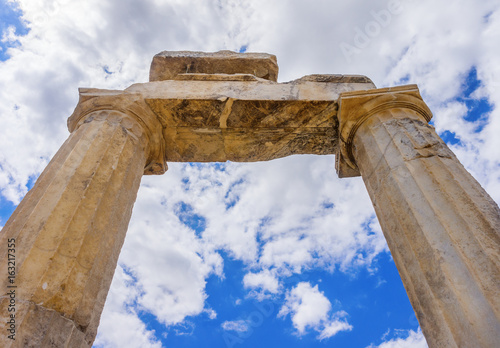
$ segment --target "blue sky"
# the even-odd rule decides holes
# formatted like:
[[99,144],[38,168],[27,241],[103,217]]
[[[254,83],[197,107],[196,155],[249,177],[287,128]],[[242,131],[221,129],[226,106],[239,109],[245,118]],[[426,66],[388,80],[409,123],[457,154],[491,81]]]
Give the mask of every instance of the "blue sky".
[[[14,4],[9,3],[5,0],[1,0],[0,5],[0,30],[4,33],[11,31],[17,35],[24,35],[28,33],[28,28],[22,21],[21,12],[18,7]],[[6,40],[2,40],[0,43],[0,60],[3,61],[7,60],[9,57],[6,52],[8,48],[13,46],[17,43],[13,42],[10,42]]]
[[[429,0],[277,1],[193,0],[93,0],[83,1],[61,0],[0,0],[0,210],[1,227],[68,135],[65,122],[78,101],[78,86],[121,90],[136,82],[146,82],[152,56],[163,50],[216,51],[222,49],[276,54],[280,68],[279,83],[312,73],[368,75],[378,87],[416,83],[434,115],[433,125],[467,168],[496,201],[500,202],[500,92],[500,49],[496,43],[500,34],[500,4],[496,1],[459,0],[441,4]],[[128,231],[101,320],[95,347],[408,347],[427,347],[383,237],[361,178],[339,180],[335,173],[333,156],[294,156],[269,162],[206,164],[169,163],[169,171],[164,176],[143,178]]]

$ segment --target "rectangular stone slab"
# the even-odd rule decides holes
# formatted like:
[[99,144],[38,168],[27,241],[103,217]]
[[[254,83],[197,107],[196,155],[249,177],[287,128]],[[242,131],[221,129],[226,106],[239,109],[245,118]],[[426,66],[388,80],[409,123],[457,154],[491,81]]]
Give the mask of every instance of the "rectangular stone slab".
[[167,80],[132,85],[124,91],[111,91],[92,89],[80,90],[81,100],[97,99],[92,105],[99,105],[99,98],[106,96],[106,104],[110,102],[110,95],[118,95],[122,98],[128,95],[142,98],[162,123],[165,145],[166,161],[175,162],[204,162],[233,161],[243,162],[264,161],[296,154],[334,154],[337,150],[338,126],[337,115],[339,94],[344,92],[371,89],[375,87],[369,79],[363,76],[325,75],[313,75],[285,83],[277,83],[246,74],[202,74],[182,74],[180,80]]
[[220,74],[250,74],[260,78],[272,81],[277,81],[278,73],[278,68],[276,56],[265,53],[240,53],[229,51],[221,51],[213,53],[182,51],[164,51],[155,55],[152,61],[150,71],[150,81],[175,80],[180,74],[189,73]]

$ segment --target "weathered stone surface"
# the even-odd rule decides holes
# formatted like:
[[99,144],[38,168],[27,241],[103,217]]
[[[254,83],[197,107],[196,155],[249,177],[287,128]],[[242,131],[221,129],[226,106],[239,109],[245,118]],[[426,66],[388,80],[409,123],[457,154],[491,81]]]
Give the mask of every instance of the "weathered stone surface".
[[373,82],[367,77],[363,75],[353,75],[331,74],[314,74],[312,75],[307,75],[294,81],[297,82],[317,82],[340,83],[368,83],[373,84]]
[[340,93],[356,90],[364,90],[374,88],[372,81],[363,76],[325,75],[312,75],[286,83],[278,83],[257,78],[251,75],[203,74],[182,74],[184,80],[172,80],[133,85],[124,91],[112,91],[92,89],[80,89],[81,101],[85,101],[87,105],[80,104],[72,117],[86,112],[87,108],[94,108],[97,101],[105,99],[107,103],[119,108],[124,99],[133,98],[143,99],[162,123],[166,161],[175,162],[246,161],[263,161],[296,154],[335,154],[337,147],[337,101]]
[[166,151],[167,161],[188,161],[195,162],[218,161],[263,161],[295,154],[311,153],[318,154],[335,153],[336,145],[336,103],[331,101],[269,100],[235,100],[229,98],[225,100],[199,100],[187,101],[175,100],[147,101],[157,115],[162,115],[165,126]]
[[[10,341],[1,347],[21,348],[60,347],[76,348],[74,347],[89,347],[92,345],[93,337],[87,336],[77,326],[74,321],[65,317],[58,312],[33,303],[29,301],[19,301],[16,305],[16,321],[19,323],[15,341]],[[5,298],[0,298],[0,308],[3,310],[7,305],[8,300]],[[3,326],[2,328],[3,332],[7,332]],[[0,326],[4,325],[3,321]],[[4,344],[6,343],[0,340]]]
[[147,150],[147,155],[146,166],[144,169],[144,175],[156,175],[165,173],[167,166],[165,159],[165,142],[161,133],[162,125],[146,104],[141,95],[132,93],[125,94],[121,91],[92,89],[80,89],[80,100],[73,114],[67,119],[68,131],[72,132],[83,124],[92,121],[95,115],[87,116],[90,114],[100,110],[105,110],[118,111],[124,114],[132,116],[143,130],[146,138]]
[[255,76],[250,74],[216,74],[194,73],[186,73],[184,74],[180,74],[176,76],[175,80],[206,81],[266,81],[266,80]]
[[[7,240],[15,237],[17,276],[15,280],[16,290],[16,340],[12,341],[4,334],[0,335],[0,347],[90,347],[95,337],[100,316],[125,235],[132,208],[147,161],[149,149],[147,132],[139,119],[118,111],[108,110],[95,110],[78,119],[69,138],[52,160],[3,228],[0,238],[0,255],[7,260]],[[0,331],[6,332],[8,296],[8,278],[3,276],[0,300]]]
[[189,73],[216,74],[250,74],[260,78],[272,81],[277,81],[278,71],[276,56],[265,53],[238,53],[230,51],[221,51],[212,53],[185,51],[164,51],[154,56],[150,70],[150,81],[175,80],[179,75]]
[[408,85],[404,86],[369,90],[365,92],[353,91],[342,93],[339,99],[339,104],[342,111],[342,120],[339,126],[339,138],[341,141],[339,145],[336,157],[336,166],[339,177],[349,177],[360,176],[353,153],[353,139],[359,127],[369,118],[382,109],[399,107],[416,111],[422,117],[428,122],[432,119],[432,114],[430,110],[423,101],[419,93],[417,85]]
[[369,193],[393,257],[427,341],[430,347],[496,347],[500,341],[500,211],[497,205],[460,163],[428,123],[430,116],[414,85],[342,95],[339,116],[343,159],[348,159],[360,171]]

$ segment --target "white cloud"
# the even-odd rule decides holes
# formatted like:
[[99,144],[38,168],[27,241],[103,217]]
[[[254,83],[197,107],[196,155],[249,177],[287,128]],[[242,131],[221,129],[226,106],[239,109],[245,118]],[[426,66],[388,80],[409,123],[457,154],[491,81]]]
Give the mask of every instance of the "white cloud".
[[331,337],[340,331],[347,331],[352,330],[352,327],[345,319],[340,319],[348,314],[341,311],[335,313],[331,313],[331,303],[318,289],[318,285],[312,287],[310,283],[306,282],[301,282],[286,294],[285,302],[278,315],[280,317],[285,317],[290,315],[294,327],[299,335],[304,335],[308,329],[313,329],[319,333],[318,338],[320,340]]
[[206,314],[207,314],[209,318],[213,320],[217,318],[217,312],[214,310],[210,308],[204,310]]
[[124,272],[122,267],[117,267],[112,284],[112,289],[108,295],[105,308],[100,322],[99,333],[94,344],[95,348],[102,347],[110,348],[129,347],[160,348],[163,346],[157,340],[154,335],[154,331],[148,331],[145,325],[141,320],[132,305],[139,295],[137,289],[132,285],[133,281],[131,277]]
[[221,324],[221,327],[226,331],[245,332],[249,330],[249,325],[247,321],[243,320],[238,320],[234,321],[226,321]]
[[9,26],[4,30],[2,34],[2,39],[1,37],[0,41],[5,43],[7,42],[12,43],[16,41],[17,41],[17,37],[15,34],[16,29],[15,26],[11,26],[13,25]]
[[[176,196],[170,194],[171,187],[165,185],[161,191],[158,186],[149,187],[147,178],[140,190],[123,250],[120,256],[120,261],[133,271],[137,276],[137,285],[141,290],[141,295],[137,301],[141,308],[150,312],[157,316],[159,320],[167,325],[177,324],[183,321],[185,317],[197,315],[204,311],[207,296],[205,290],[206,278],[212,274],[222,276],[222,258],[196,236],[194,231],[189,229],[181,223],[175,214],[174,207],[177,201],[168,199]],[[176,169],[172,168],[173,175]]]
[[276,276],[270,270],[266,269],[262,271],[257,273],[246,273],[243,279],[243,283],[245,288],[254,289],[257,293],[257,298],[262,299],[266,297],[266,293],[277,294],[280,288],[280,284]]
[[321,340],[329,338],[341,331],[348,331],[352,330],[353,327],[345,321],[341,321],[337,320],[338,321],[333,321],[328,324],[323,328],[318,336],[318,339]]
[[377,346],[371,344],[369,348],[427,348],[428,346],[425,338],[419,328],[417,332],[410,330],[397,330],[398,336],[405,336],[405,338],[401,337],[397,337],[385,342]]

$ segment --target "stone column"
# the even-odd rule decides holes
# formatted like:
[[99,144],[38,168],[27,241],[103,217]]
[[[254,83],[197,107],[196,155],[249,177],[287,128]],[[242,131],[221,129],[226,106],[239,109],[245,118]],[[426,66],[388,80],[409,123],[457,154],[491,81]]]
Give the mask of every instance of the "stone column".
[[[0,347],[90,347],[95,338],[100,317],[114,272],[143,173],[151,171],[163,172],[150,158],[155,146],[156,132],[161,134],[161,127],[156,119],[135,96],[110,96],[86,98],[82,92],[80,104],[68,123],[71,135],[54,157],[3,228],[0,239],[0,258],[5,265],[9,253],[15,257],[16,274],[11,283],[6,276],[2,276],[2,295],[0,299]],[[10,314],[15,314],[15,340],[8,339]],[[8,244],[15,244],[14,250],[8,250]],[[9,311],[9,306],[12,302],[16,311]]]
[[337,159],[337,169],[341,177],[361,175],[367,188],[391,252],[423,332],[430,347],[498,347],[500,339],[500,211],[497,205],[461,164],[428,123],[431,113],[421,98],[415,85],[347,93],[341,94],[339,115],[341,146]]

